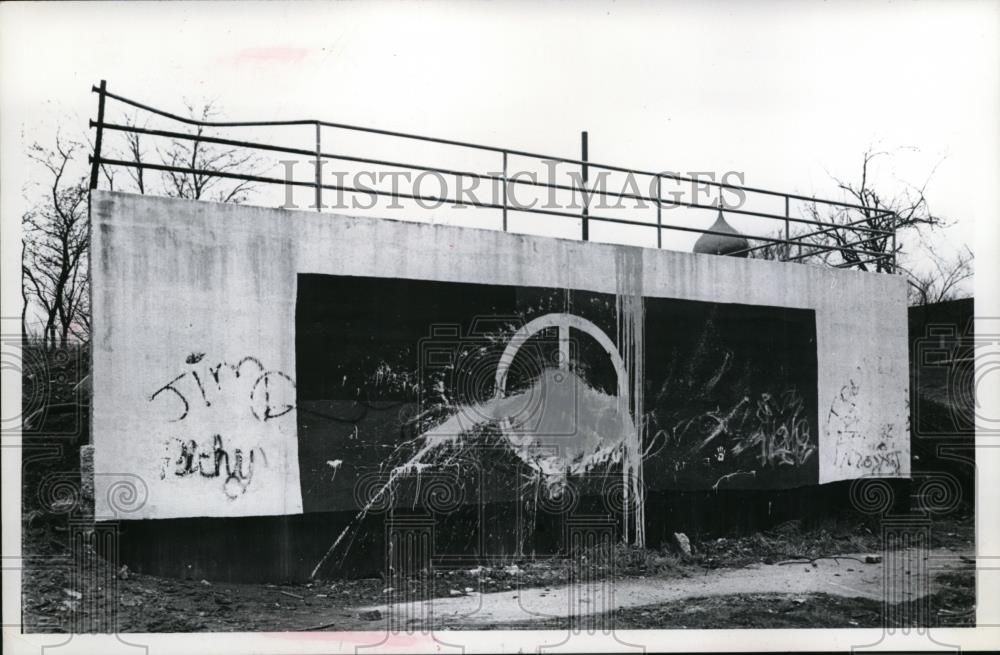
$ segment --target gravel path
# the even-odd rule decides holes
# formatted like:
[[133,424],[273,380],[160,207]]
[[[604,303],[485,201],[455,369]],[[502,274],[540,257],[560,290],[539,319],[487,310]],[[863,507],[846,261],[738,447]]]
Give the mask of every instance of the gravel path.
[[971,557],[973,553],[944,549],[925,550],[909,549],[886,553],[879,563],[865,563],[865,554],[840,555],[815,561],[752,565],[741,569],[721,569],[685,578],[633,578],[610,581],[596,581],[541,588],[526,588],[494,593],[465,593],[454,597],[388,605],[358,607],[357,613],[377,611],[397,626],[432,623],[439,628],[451,627],[473,629],[478,625],[531,622],[603,613],[614,609],[657,605],[697,597],[743,594],[774,594],[806,595],[817,593],[882,600],[894,603],[919,598],[932,592],[932,580],[938,573],[963,568],[962,556]]

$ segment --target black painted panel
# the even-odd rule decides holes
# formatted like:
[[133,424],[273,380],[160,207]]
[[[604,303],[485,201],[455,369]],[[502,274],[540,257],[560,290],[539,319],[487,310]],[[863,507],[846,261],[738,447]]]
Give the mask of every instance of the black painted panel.
[[[510,447],[486,406],[495,396],[494,376],[500,355],[516,329],[539,316],[566,312],[590,321],[621,347],[615,295],[559,289],[310,274],[299,276],[296,315],[296,352],[300,472],[305,512],[359,509],[390,481],[396,506],[423,504],[435,479],[460,489],[461,503],[497,502],[535,492],[524,481],[536,471]],[[786,488],[818,483],[817,383],[815,317],[812,310],[650,298],[644,299],[644,358],[645,484],[650,489]],[[592,336],[573,330],[570,371],[585,384],[564,409],[570,428],[556,447],[569,447],[578,434],[596,434],[598,447],[607,432],[597,405],[614,403],[618,378],[607,354]],[[552,389],[538,386],[543,372],[558,369],[556,329],[541,332],[517,353],[507,385],[507,394]],[[464,437],[418,460],[433,465],[396,478],[392,470],[420,453],[426,431],[458,414]],[[608,461],[590,469],[602,480],[615,476],[621,465]],[[601,492],[601,482],[575,480],[583,494]],[[552,406],[548,395],[539,402]]]

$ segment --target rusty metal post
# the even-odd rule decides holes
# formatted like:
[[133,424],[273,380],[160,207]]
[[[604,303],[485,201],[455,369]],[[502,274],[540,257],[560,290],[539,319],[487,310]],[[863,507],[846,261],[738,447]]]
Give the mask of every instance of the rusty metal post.
[[589,168],[587,164],[588,158],[588,132],[584,130],[581,134],[581,160],[583,161],[582,168],[582,178],[584,190],[583,198],[582,225],[582,238],[585,242],[589,240],[589,196],[586,192],[589,174]]
[[[94,87],[91,89],[99,94],[98,114],[96,126],[97,130],[95,141],[94,152],[91,158],[90,190],[97,189],[99,168],[101,160],[101,156],[106,90],[106,80],[101,80],[99,87]],[[96,125],[91,121],[91,126]]]

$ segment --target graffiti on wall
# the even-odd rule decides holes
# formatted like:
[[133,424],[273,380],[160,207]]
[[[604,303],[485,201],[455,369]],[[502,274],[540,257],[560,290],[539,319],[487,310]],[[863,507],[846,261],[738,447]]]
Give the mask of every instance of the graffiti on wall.
[[[195,352],[187,356],[185,361],[190,367],[153,392],[148,398],[152,402],[160,398],[165,402],[172,402],[175,415],[170,421],[181,421],[187,418],[194,407],[211,408],[213,404],[226,394],[245,393],[248,386],[247,408],[256,419],[264,421],[283,416],[294,409],[295,385],[291,377],[279,370],[267,370],[257,357],[246,356],[233,363],[223,361],[199,367],[204,357],[204,353]],[[250,384],[238,384],[242,381]]]
[[[266,368],[258,358],[248,355],[233,361],[206,362],[204,353],[193,352],[184,359],[187,369],[172,376],[170,380],[149,394],[148,401],[156,407],[162,420],[169,424],[177,423],[177,434],[166,439],[163,445],[164,453],[161,459],[160,480],[169,478],[214,481],[229,500],[235,500],[245,494],[253,479],[255,467],[267,466],[266,447],[261,443],[247,444],[243,432],[247,423],[263,424],[286,415],[295,408],[295,382],[285,372]],[[241,445],[226,445],[227,441],[242,441]]]
[[[416,503],[420,477],[444,472],[459,479],[473,469],[494,481],[483,500],[500,502],[527,497],[529,514],[570,494],[602,494],[588,479],[617,479],[619,521],[631,542],[642,543],[644,493],[649,489],[778,488],[817,483],[815,314],[811,311],[642,297],[637,261],[622,259],[617,274],[623,280],[616,295],[556,289],[323,275],[299,275],[296,311],[296,354],[299,461],[304,511],[357,509],[357,520],[390,501],[406,508]],[[379,485],[356,506],[352,486],[372,466],[383,472]],[[350,525],[335,539],[331,553],[350,541]]]
[[512,460],[540,478],[543,486],[557,493],[563,480],[602,467],[622,467],[627,444],[642,461],[645,488],[711,488],[721,477],[744,471],[727,482],[744,486],[783,487],[817,483],[815,318],[811,311],[650,298],[624,304],[621,295],[524,287],[300,274],[296,316],[300,465],[306,511],[338,508],[326,461],[343,460],[335,481],[348,486],[353,468],[379,461],[396,465],[459,460],[457,444],[479,440],[506,443]]
[[228,498],[234,499],[245,493],[252,480],[256,456],[261,464],[266,465],[266,453],[261,446],[250,447],[245,457],[242,448],[227,449],[224,445],[222,435],[214,434],[210,443],[199,444],[193,439],[184,440],[171,439],[165,447],[174,454],[167,456],[164,467],[161,471],[161,480],[167,476],[166,464],[173,463],[172,474],[177,477],[194,476],[222,480],[222,488]]
[[866,422],[867,417],[878,416],[870,405],[870,401],[855,378],[861,378],[860,366],[851,378],[842,386],[827,412],[826,423],[827,433],[833,436],[833,462],[838,469],[852,472],[859,476],[898,476],[901,470],[904,451],[898,445],[895,425],[888,423],[873,427]]

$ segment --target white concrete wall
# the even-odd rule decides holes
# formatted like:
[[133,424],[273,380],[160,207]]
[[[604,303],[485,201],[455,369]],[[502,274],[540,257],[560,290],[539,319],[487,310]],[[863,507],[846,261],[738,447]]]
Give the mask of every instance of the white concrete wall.
[[[98,516],[112,512],[105,495],[116,474],[139,474],[148,486],[148,500],[132,517],[281,514],[301,511],[294,411],[263,421],[265,381],[273,414],[295,402],[287,379],[295,380],[295,303],[298,272],[551,287],[617,293],[616,252],[630,247],[509,234],[495,231],[95,192],[92,199],[93,243],[94,381],[93,422]],[[816,311],[819,425],[820,483],[868,475],[908,477],[906,283],[898,276],[641,248],[641,292],[646,296],[812,309]],[[163,445],[173,439],[201,441],[218,431],[226,448],[266,453],[256,457],[253,478],[242,486],[231,482],[226,494],[221,479],[160,475],[163,466],[175,467]],[[265,367],[217,384],[208,370],[217,362],[235,363],[253,355]],[[180,394],[167,389],[151,401],[151,395],[182,374]],[[179,421],[182,393],[190,406],[188,415]],[[199,363],[186,364],[187,357],[204,352]]]

